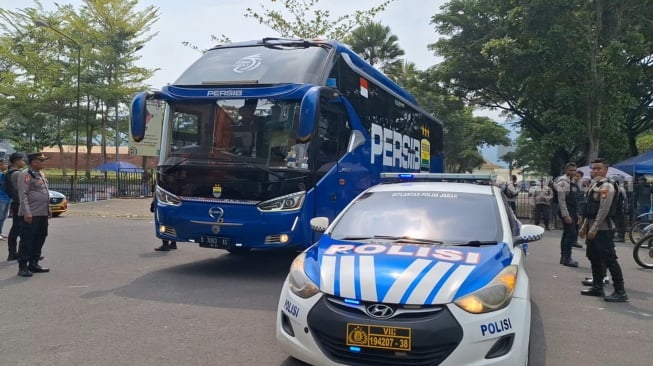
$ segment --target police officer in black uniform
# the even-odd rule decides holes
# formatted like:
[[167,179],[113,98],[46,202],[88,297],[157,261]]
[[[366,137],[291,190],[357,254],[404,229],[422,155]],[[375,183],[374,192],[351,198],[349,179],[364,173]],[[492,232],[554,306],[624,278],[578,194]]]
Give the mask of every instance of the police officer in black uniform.
[[19,173],[17,186],[20,199],[18,214],[22,219],[20,230],[21,241],[19,246],[18,257],[19,268],[18,276],[31,277],[33,273],[42,273],[49,272],[48,268],[43,267],[38,264],[41,255],[41,251],[48,232],[48,220],[50,216],[48,182],[41,172],[44,167],[44,163],[48,158],[41,152],[28,154],[28,161],[30,168]]
[[576,164],[572,162],[565,165],[565,175],[556,179],[555,188],[557,192],[559,210],[559,214],[563,222],[563,231],[561,241],[561,255],[560,264],[570,267],[578,267],[578,262],[572,258],[572,246],[577,240],[577,227],[578,213],[577,208],[579,188],[573,179],[576,173]]
[[[586,252],[591,264],[593,279],[593,284],[591,288],[581,291],[581,295],[594,296],[602,296],[607,302],[628,302],[628,297],[625,291],[623,275],[617,259],[613,237],[615,226],[609,215],[611,206],[616,193],[613,186],[606,177],[608,169],[608,162],[604,159],[599,158],[592,162],[591,168],[594,179],[593,183],[587,191],[584,212],[583,216],[585,220],[580,230],[581,237],[587,237],[587,247]],[[614,291],[610,296],[605,296],[603,279],[606,267],[610,272],[613,280]]]

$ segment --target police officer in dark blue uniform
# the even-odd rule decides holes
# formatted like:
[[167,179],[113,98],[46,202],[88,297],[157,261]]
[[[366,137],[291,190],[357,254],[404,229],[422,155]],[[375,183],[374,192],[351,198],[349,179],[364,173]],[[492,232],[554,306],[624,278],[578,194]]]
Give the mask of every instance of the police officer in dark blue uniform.
[[19,268],[18,276],[31,277],[33,273],[42,273],[49,272],[49,269],[39,265],[42,247],[48,234],[48,220],[50,216],[48,182],[41,172],[44,167],[44,162],[48,159],[42,152],[28,154],[28,161],[30,168],[19,173],[17,185],[20,201],[18,216],[22,218],[20,230],[21,241],[19,246],[18,257]]
[[[580,231],[581,237],[587,237],[587,247],[586,252],[591,264],[593,279],[593,284],[591,288],[581,291],[581,295],[594,296],[602,296],[607,302],[628,302],[628,297],[625,291],[623,275],[617,259],[613,237],[615,226],[610,216],[610,210],[616,193],[614,187],[606,177],[608,169],[607,160],[599,158],[592,162],[591,169],[594,180],[587,192],[583,216],[585,220]],[[611,272],[615,291],[609,296],[605,296],[603,278],[607,268]]]

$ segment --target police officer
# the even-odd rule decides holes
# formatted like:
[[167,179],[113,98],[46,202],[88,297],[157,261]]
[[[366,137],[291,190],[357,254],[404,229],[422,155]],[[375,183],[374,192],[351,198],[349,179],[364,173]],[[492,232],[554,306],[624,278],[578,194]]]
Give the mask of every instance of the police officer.
[[41,251],[48,232],[48,220],[50,216],[48,182],[41,172],[44,167],[44,163],[48,158],[41,152],[28,154],[29,169],[19,173],[18,186],[18,191],[20,199],[18,214],[22,219],[20,233],[21,241],[19,246],[18,257],[19,268],[18,276],[29,277],[34,273],[42,273],[49,272],[48,268],[43,267],[38,264],[41,255]]
[[10,209],[12,216],[12,225],[8,235],[8,244],[9,254],[7,260],[10,261],[18,260],[17,251],[18,246],[17,243],[21,223],[18,215],[19,205],[20,201],[17,188],[18,184],[20,172],[25,167],[24,156],[22,153],[15,152],[9,156],[10,166],[8,171],[6,174],[8,193],[11,198]]
[[578,262],[572,259],[572,246],[577,240],[577,228],[576,228],[578,217],[577,203],[578,203],[579,188],[573,178],[575,177],[577,168],[575,163],[572,162],[565,165],[565,175],[556,179],[555,188],[557,192],[559,210],[559,214],[563,222],[563,231],[560,245],[561,253],[560,264],[570,267],[578,267]]
[[[628,297],[625,291],[623,275],[617,259],[613,240],[614,224],[609,215],[611,206],[616,193],[613,186],[606,177],[609,165],[605,159],[597,158],[591,165],[592,174],[595,178],[586,195],[586,202],[583,216],[585,220],[581,228],[581,237],[587,237],[587,247],[586,252],[591,264],[593,283],[592,287],[581,291],[581,295],[594,296],[603,296],[605,301],[612,302],[628,302]],[[610,271],[614,286],[614,293],[605,297],[603,279],[606,267]]]

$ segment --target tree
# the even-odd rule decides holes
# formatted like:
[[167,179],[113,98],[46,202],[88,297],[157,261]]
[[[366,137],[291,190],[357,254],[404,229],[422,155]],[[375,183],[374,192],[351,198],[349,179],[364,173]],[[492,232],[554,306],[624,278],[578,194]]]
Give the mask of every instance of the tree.
[[[0,98],[0,120],[4,121],[4,131],[18,150],[33,151],[48,146],[59,146],[61,153],[63,144],[73,144],[78,130],[81,142],[85,138],[89,153],[97,135],[102,135],[102,145],[104,150],[109,117],[120,127],[112,129],[115,138],[119,129],[126,130],[128,98],[136,91],[147,87],[142,83],[152,75],[153,71],[134,66],[136,50],[152,38],[155,34],[149,34],[151,25],[158,19],[157,9],[151,6],[136,12],[137,0],[85,0],[80,10],[75,10],[71,5],[59,6],[52,12],[45,12],[38,2],[36,7],[14,11],[0,10],[0,94],[11,98]],[[77,43],[80,50],[81,77],[79,81],[82,94],[82,110],[81,121],[77,121]],[[51,29],[36,28],[35,20],[42,20],[67,37],[61,36]],[[90,168],[87,163],[86,174],[90,175]]]
[[378,13],[383,11],[393,0],[385,0],[380,4],[365,10],[358,10],[353,13],[339,16],[332,20],[330,10],[317,9],[319,0],[285,0],[281,1],[269,0],[273,3],[280,4],[285,10],[271,9],[260,3],[261,13],[250,8],[246,9],[245,17],[252,18],[265,25],[277,32],[283,37],[316,38],[324,38],[338,40],[344,39],[351,31],[355,27],[360,24],[364,24],[372,20]]
[[397,59],[405,54],[398,44],[398,36],[391,34],[390,27],[384,26],[380,23],[370,21],[351,31],[350,35],[346,37],[345,41],[353,50],[359,54],[369,63],[373,66],[377,66],[380,70],[387,74],[392,73],[397,76],[401,71],[402,60]]
[[461,99],[453,95],[439,85],[435,77],[434,68],[426,71],[419,71],[415,69],[414,64],[406,63],[403,68],[403,72],[398,81],[415,96],[424,109],[444,122],[444,141],[445,171],[450,172],[470,172],[479,167],[485,162],[479,148],[485,145],[493,146],[509,144],[508,130],[487,117],[474,117],[471,109]]
[[[627,132],[622,127],[639,118],[623,112],[638,105],[630,97],[636,94],[627,89],[647,79],[638,76],[634,68],[628,68],[626,60],[637,59],[636,55],[652,54],[644,32],[652,27],[643,20],[651,14],[652,0],[595,0],[591,1],[571,0],[533,0],[520,2],[472,0],[453,0],[443,8],[443,12],[432,18],[437,30],[446,37],[429,46],[446,60],[437,67],[438,78],[448,90],[475,105],[502,110],[517,118],[517,124],[527,136],[521,141],[527,144],[531,141],[541,144],[543,138],[550,150],[541,156],[552,157],[549,168],[552,173],[561,165],[570,160],[588,160],[600,153],[612,160],[624,154],[623,143],[619,144],[621,152],[613,147],[600,145],[603,138],[616,134],[625,140]],[[645,15],[634,16],[633,12],[640,12]]]

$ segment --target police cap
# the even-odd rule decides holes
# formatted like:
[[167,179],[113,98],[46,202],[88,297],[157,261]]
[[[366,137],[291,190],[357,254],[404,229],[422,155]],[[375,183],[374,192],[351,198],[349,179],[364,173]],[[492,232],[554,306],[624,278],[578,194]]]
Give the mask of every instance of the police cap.
[[27,155],[28,159],[28,162],[31,163],[32,161],[37,159],[43,161],[48,160],[48,158],[44,153],[40,152],[35,152],[37,153],[32,153]]

